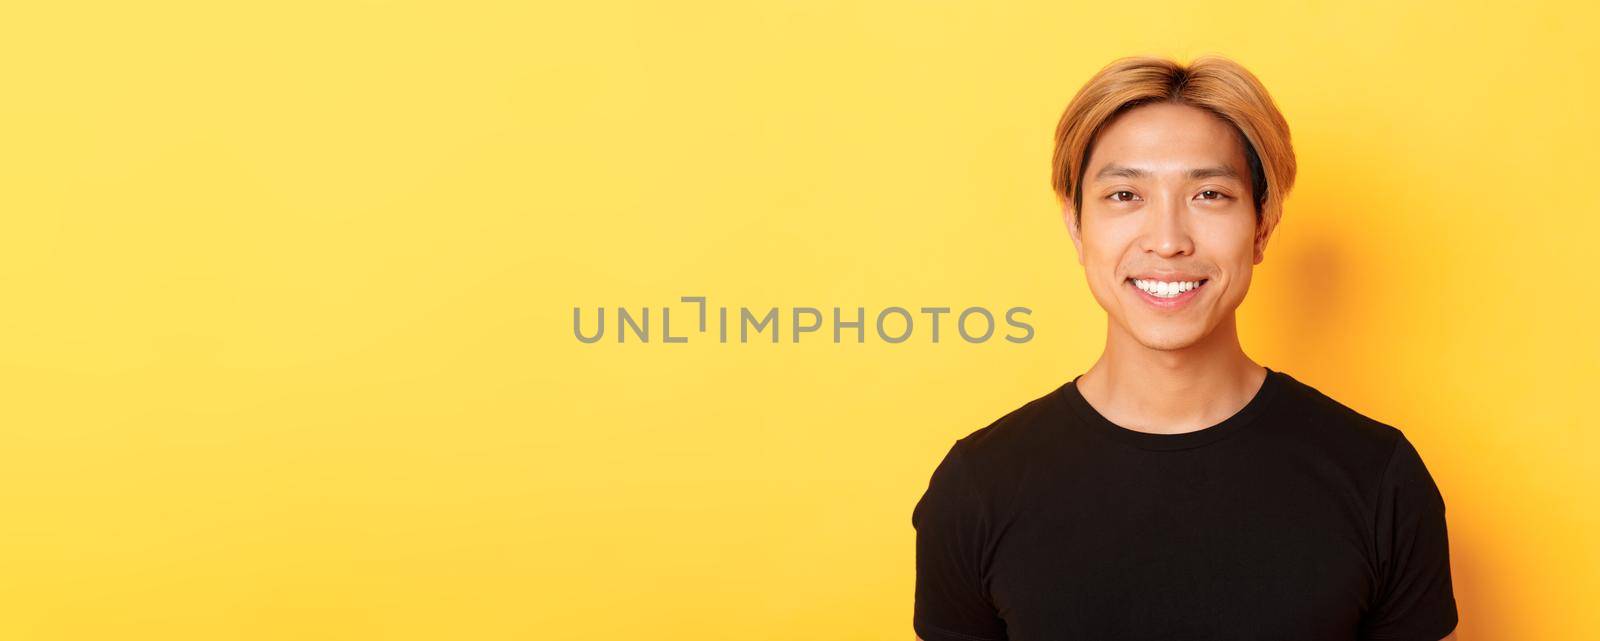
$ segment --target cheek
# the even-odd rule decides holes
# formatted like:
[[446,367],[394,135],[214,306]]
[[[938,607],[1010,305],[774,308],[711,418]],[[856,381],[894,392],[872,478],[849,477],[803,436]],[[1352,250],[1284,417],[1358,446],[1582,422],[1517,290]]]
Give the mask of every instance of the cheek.
[[1100,270],[1108,270],[1115,271],[1137,234],[1137,227],[1129,225],[1119,225],[1117,221],[1097,220],[1095,224],[1083,230],[1081,238],[1088,266]]
[[1196,231],[1198,238],[1211,256],[1225,268],[1235,269],[1253,264],[1255,228],[1253,219],[1249,219],[1239,216],[1216,221],[1202,229]]
[[1124,255],[1114,247],[1106,244],[1098,244],[1086,251],[1085,272],[1093,287],[1110,291],[1117,284],[1119,269],[1125,262]]
[[1254,260],[1254,229],[1253,218],[1242,224],[1237,221],[1219,221],[1227,224],[1218,224],[1205,231],[1203,257],[1227,275],[1224,289],[1217,294],[1224,307],[1230,307],[1243,299],[1250,286]]

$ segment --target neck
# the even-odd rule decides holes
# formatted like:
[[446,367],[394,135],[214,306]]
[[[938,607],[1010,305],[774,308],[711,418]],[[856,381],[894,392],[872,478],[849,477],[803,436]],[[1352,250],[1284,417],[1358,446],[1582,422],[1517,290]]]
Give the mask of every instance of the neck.
[[1131,430],[1154,433],[1185,433],[1214,425],[1240,410],[1257,393],[1267,372],[1247,356],[1240,345],[1235,318],[1231,314],[1208,335],[1190,346],[1172,350],[1147,348],[1115,322],[1108,322],[1107,346],[1098,361],[1079,379],[1078,388],[1089,403],[1110,421]]

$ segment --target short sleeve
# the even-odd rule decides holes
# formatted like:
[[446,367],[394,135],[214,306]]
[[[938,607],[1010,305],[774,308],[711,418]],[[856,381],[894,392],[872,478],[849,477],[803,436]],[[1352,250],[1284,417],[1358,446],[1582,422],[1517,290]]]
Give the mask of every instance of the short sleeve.
[[913,509],[912,523],[916,533],[916,579],[913,624],[916,634],[926,641],[1000,641],[1007,638],[1004,621],[998,617],[983,583],[983,553],[990,530],[979,494],[967,473],[961,453],[962,443],[958,440],[933,472],[927,489]]
[[1439,641],[1454,630],[1459,619],[1452,585],[1444,499],[1413,445],[1401,433],[1389,461],[1377,500],[1375,527],[1379,589],[1372,607],[1363,619],[1363,639],[1370,641]]

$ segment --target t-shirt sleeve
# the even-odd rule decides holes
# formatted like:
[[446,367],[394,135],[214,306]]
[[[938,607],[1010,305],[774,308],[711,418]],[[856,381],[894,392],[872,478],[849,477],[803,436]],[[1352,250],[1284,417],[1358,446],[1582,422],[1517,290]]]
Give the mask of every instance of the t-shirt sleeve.
[[1375,527],[1379,588],[1373,605],[1364,618],[1362,639],[1369,641],[1438,641],[1456,629],[1458,614],[1452,586],[1444,501],[1441,493],[1413,445],[1401,433],[1389,461],[1377,500]]
[[913,509],[912,523],[916,533],[916,578],[913,623],[916,634],[926,641],[999,641],[1007,638],[1004,621],[998,617],[983,583],[983,553],[990,529],[981,498],[961,456],[962,444],[958,440],[933,472],[927,489]]

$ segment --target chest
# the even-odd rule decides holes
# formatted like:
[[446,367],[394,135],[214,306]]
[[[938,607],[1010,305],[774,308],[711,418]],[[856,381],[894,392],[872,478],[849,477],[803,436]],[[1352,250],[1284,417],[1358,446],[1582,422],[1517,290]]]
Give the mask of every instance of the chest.
[[1020,505],[992,544],[988,577],[991,593],[1013,640],[1044,639],[1353,639],[1374,585],[1367,520],[1356,493],[1336,476],[1283,461],[1251,470],[1229,469],[1195,460],[1132,472],[1128,469],[1059,474]]

